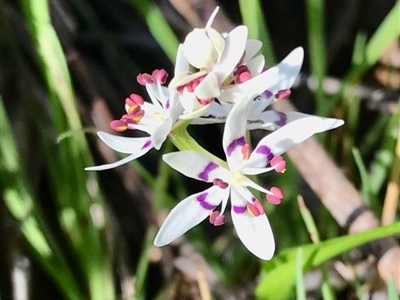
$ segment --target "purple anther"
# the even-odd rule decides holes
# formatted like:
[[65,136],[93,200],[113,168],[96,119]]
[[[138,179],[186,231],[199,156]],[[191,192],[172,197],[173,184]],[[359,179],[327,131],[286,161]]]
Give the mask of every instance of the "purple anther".
[[209,219],[210,223],[214,225],[215,226],[220,226],[224,224],[225,220],[225,216],[221,214],[221,213],[217,211],[213,211],[210,215]]
[[229,185],[229,184],[218,178],[216,178],[213,180],[213,184],[221,188],[222,189],[226,189]]

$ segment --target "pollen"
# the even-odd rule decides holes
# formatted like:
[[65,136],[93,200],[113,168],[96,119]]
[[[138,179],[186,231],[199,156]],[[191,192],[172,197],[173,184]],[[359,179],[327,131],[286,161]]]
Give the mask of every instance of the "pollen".
[[234,185],[238,185],[242,183],[245,179],[245,177],[241,172],[237,171],[233,173],[233,176],[231,180],[231,184]]

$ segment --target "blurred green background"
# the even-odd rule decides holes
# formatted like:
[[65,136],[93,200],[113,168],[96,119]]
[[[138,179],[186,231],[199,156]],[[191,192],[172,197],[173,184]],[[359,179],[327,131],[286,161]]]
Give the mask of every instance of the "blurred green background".
[[[125,97],[133,92],[145,95],[145,90],[135,82],[137,74],[163,68],[171,74],[178,45],[195,24],[202,27],[216,3],[212,1],[88,0],[0,0],[0,134],[1,199],[0,204],[0,300],[48,299],[307,299],[367,299],[380,293],[389,299],[399,299],[393,282],[388,285],[380,279],[368,250],[360,245],[378,238],[400,233],[398,195],[391,193],[399,186],[400,150],[399,142],[400,114],[399,105],[400,73],[400,3],[393,0],[317,0],[221,1],[217,3],[232,23],[248,25],[250,37],[263,40],[267,65],[272,66],[297,46],[305,47],[306,57],[300,76],[293,89],[291,100],[299,111],[344,119],[346,123],[344,127],[318,137],[342,171],[361,193],[365,204],[388,226],[351,237],[337,223],[290,162],[285,176],[264,176],[258,179],[264,184],[281,186],[285,193],[285,201],[278,207],[266,207],[276,238],[278,255],[270,262],[262,263],[248,252],[239,241],[229,220],[225,226],[216,228],[206,222],[189,232],[184,238],[161,250],[152,246],[154,235],[166,214],[180,199],[203,188],[202,184],[182,177],[159,160],[161,153],[175,149],[169,142],[159,152],[153,151],[131,164],[99,173],[85,172],[84,167],[118,160],[118,156],[95,136],[97,130],[110,131],[109,122],[123,114]],[[189,128],[189,132],[205,148],[222,157],[221,136],[223,127],[214,125]],[[306,206],[298,204],[298,194],[303,196]]]

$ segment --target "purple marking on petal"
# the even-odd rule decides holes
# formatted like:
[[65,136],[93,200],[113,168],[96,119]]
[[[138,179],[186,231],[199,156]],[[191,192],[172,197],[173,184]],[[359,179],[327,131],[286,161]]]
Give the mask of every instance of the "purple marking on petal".
[[263,96],[267,99],[273,96],[273,93],[268,90],[266,90],[262,93],[262,97]]
[[150,146],[151,146],[152,143],[150,138],[149,141],[148,139],[144,145],[143,145],[141,149],[144,149]]
[[166,106],[165,107],[167,111],[170,107],[170,103],[169,98],[166,102]]
[[249,120],[251,119],[247,120],[247,123],[248,125],[253,124],[261,124],[265,123],[260,119],[253,120]]
[[206,199],[208,195],[208,193],[201,193],[203,194],[199,194],[196,198],[199,203],[204,209],[209,210],[213,210],[217,207],[216,206],[211,204],[206,201]]
[[287,119],[287,115],[285,113],[276,111],[275,113],[279,116],[280,120],[273,122],[277,125],[282,127],[282,126],[286,125]]
[[268,161],[271,161],[274,157],[274,155],[269,147],[265,145],[261,145],[261,146],[257,148],[256,153],[265,154],[263,155],[267,156]]
[[241,214],[245,212],[246,211],[246,207],[244,206],[234,206],[236,205],[232,206],[234,212],[238,214]]
[[227,155],[230,156],[236,148],[240,146],[244,146],[246,143],[245,137],[243,136],[244,137],[240,137],[234,140],[228,145],[227,150]]
[[208,177],[210,172],[211,172],[217,168],[218,168],[218,166],[217,164],[213,162],[209,162],[202,172],[198,174],[199,179],[203,180],[204,181],[208,181]]

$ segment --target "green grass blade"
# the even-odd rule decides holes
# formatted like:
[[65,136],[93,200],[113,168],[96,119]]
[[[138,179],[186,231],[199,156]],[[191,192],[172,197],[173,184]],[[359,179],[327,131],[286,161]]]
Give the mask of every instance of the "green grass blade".
[[303,249],[299,248],[297,252],[296,263],[296,299],[299,300],[305,300],[306,298],[306,293],[304,284],[303,273]]
[[243,24],[247,26],[249,31],[249,38],[258,39],[263,42],[262,54],[266,57],[266,64],[269,66],[276,64],[276,59],[274,53],[273,46],[266,20],[264,18],[261,5],[259,0],[239,0],[240,9],[242,17]]
[[275,256],[271,261],[268,261],[263,264],[263,271],[261,279],[256,290],[256,295],[262,299],[279,300],[288,299],[292,295],[293,289],[296,279],[296,260],[299,247],[303,249],[303,255],[304,263],[303,272],[307,271],[311,268],[320,266],[326,261],[353,248],[376,239],[400,233],[400,222],[389,226],[377,228],[369,231],[347,236],[332,239],[316,244],[307,245],[288,249]]
[[154,2],[146,0],[132,0],[132,4],[143,17],[151,33],[155,39],[164,51],[167,56],[171,62],[175,62],[177,51],[179,45],[179,41],[157,6]]
[[319,115],[328,115],[327,107],[325,104],[325,97],[322,84],[326,74],[326,64],[325,33],[324,28],[325,24],[324,17],[324,5],[325,1],[321,0],[306,0],[308,34],[308,41],[311,73],[317,80],[318,86],[316,92],[316,113]]
[[396,284],[394,277],[391,277],[389,281],[387,289],[388,289],[388,300],[400,300],[400,297],[397,291]]
[[363,160],[359,151],[357,148],[352,148],[352,153],[360,175],[361,179],[361,191],[362,197],[366,205],[370,207],[373,205],[372,200],[370,188],[370,179],[366,168],[364,164]]

